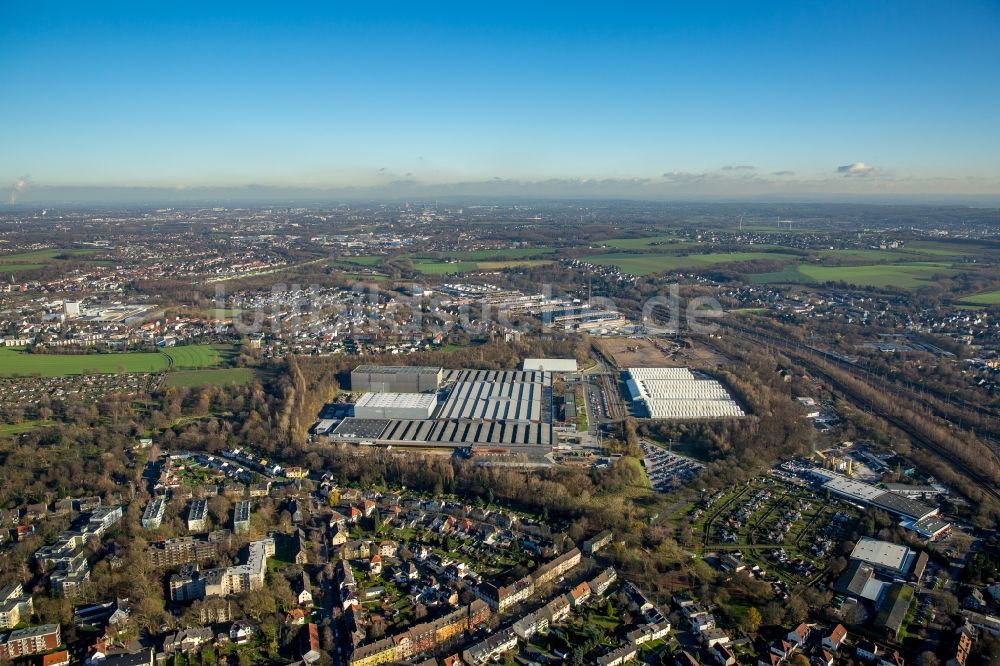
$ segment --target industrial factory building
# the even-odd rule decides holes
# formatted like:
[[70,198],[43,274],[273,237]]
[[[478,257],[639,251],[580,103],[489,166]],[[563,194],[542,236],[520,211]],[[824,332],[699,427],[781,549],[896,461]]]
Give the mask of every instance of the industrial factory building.
[[712,379],[697,377],[686,368],[629,368],[626,375],[626,385],[632,401],[644,415],[654,419],[705,419],[736,418],[744,416],[744,412],[720,383]]
[[375,419],[346,418],[331,434],[331,439],[389,446],[456,447],[484,446],[505,447],[512,450],[535,447],[550,447],[552,443],[551,424],[477,421],[450,419],[433,420]]
[[[829,470],[817,469],[812,471],[812,476],[820,480],[823,489],[835,495],[859,504],[870,505],[903,519],[905,527],[919,531],[929,529],[928,521],[938,514],[938,509],[879,487],[853,479]],[[947,527],[947,523],[939,521],[941,525],[933,527],[932,535],[937,535]]]
[[354,416],[363,419],[430,419],[437,405],[437,397],[435,393],[392,393],[386,392],[376,393],[364,393],[354,406]]
[[[360,366],[352,372],[353,390],[367,390],[353,406],[353,415],[342,419],[328,434],[331,440],[371,445],[463,448],[488,450],[491,454],[524,453],[537,457],[546,455],[553,445],[552,418],[552,373],[541,369],[514,371],[477,370],[443,370],[439,368],[424,368]],[[444,397],[444,404],[438,409],[438,392]],[[570,368],[566,360],[557,359],[563,367]]]
[[527,371],[539,371],[561,373],[575,373],[579,370],[576,359],[552,358],[526,358],[522,363],[522,370]]
[[437,391],[441,384],[444,371],[441,367],[409,366],[386,366],[360,365],[351,372],[351,388],[352,392],[419,393]]
[[[456,382],[441,412],[441,418],[486,420],[541,421],[550,414],[550,405],[546,403],[545,396],[550,397],[551,380],[545,372],[507,372],[503,373],[487,373],[481,378],[468,379]],[[474,376],[479,373],[470,373]]]
[[901,577],[906,575],[911,569],[917,554],[908,547],[863,536],[858,542],[852,552],[850,558],[864,562],[872,566],[876,570],[891,576]]

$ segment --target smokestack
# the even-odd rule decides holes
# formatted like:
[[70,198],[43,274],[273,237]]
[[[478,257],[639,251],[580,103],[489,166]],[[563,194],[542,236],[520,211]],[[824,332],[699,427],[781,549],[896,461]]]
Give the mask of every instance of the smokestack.
[[29,185],[30,177],[26,175],[19,178],[13,183],[9,199],[9,203],[12,205],[16,203],[18,193],[25,191]]

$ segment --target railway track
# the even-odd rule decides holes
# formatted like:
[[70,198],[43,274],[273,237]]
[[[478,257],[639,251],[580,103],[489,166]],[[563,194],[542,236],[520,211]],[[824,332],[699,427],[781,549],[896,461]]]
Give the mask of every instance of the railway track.
[[888,423],[906,434],[915,445],[934,454],[975,482],[981,491],[1000,502],[1000,495],[995,482],[967,464],[953,457],[951,453],[926,436],[910,424],[898,417],[877,409],[866,399],[818,365],[814,356],[821,356],[824,360],[844,369],[855,371],[859,370],[855,365],[835,354],[728,323],[718,322],[738,335],[767,344],[781,350],[801,363],[814,375],[824,380],[830,387],[832,393],[838,394],[855,405],[872,411]]

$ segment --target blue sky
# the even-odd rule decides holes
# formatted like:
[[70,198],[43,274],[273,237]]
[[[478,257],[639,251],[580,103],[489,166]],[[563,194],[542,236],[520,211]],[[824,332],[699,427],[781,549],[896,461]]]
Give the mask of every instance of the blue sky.
[[0,29],[0,140],[0,182],[20,183],[15,196],[24,202],[87,189],[160,188],[182,192],[255,186],[302,192],[580,194],[640,196],[764,196],[782,194],[998,194],[1000,186],[1000,4],[985,2],[801,2],[604,4],[424,3],[231,3],[54,3],[8,3]]

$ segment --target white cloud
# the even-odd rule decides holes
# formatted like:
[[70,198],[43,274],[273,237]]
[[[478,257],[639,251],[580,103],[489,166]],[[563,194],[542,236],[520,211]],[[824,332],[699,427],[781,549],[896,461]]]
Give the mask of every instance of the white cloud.
[[875,167],[859,161],[848,165],[838,166],[836,171],[846,177],[857,176],[868,176],[876,171]]

